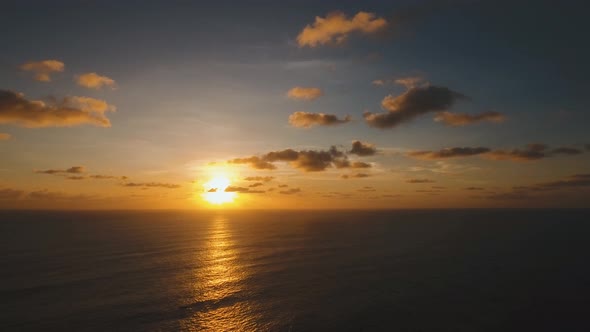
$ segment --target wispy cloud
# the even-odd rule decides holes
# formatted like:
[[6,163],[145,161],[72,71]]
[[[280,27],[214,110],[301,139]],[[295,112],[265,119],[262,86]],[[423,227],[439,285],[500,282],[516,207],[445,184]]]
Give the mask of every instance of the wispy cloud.
[[463,126],[482,122],[486,122],[499,123],[505,121],[506,117],[502,113],[491,111],[477,114],[455,113],[446,111],[438,113],[434,119],[435,121],[443,123],[450,126]]

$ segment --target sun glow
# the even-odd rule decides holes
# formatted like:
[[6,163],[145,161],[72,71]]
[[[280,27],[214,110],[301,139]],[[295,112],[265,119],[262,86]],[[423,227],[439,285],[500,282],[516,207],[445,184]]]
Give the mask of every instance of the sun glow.
[[204,190],[203,197],[209,203],[218,205],[233,202],[236,196],[236,192],[228,192],[224,191],[230,186],[230,180],[223,176],[216,176],[204,184],[203,185]]

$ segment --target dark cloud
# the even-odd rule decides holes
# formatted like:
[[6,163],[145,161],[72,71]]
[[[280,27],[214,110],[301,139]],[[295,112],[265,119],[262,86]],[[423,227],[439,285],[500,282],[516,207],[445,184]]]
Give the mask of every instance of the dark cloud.
[[584,152],[581,150],[576,148],[566,147],[557,147],[559,148],[552,149],[550,152],[550,154],[555,155],[563,154],[564,155],[576,155],[581,154]]
[[162,188],[173,189],[180,188],[181,186],[177,184],[164,183],[152,182],[134,183],[136,182],[128,182],[128,183],[121,184],[126,187],[131,187],[152,188],[157,187]]
[[249,193],[263,193],[266,191],[257,190],[253,190],[249,188],[245,187],[231,186],[229,186],[223,191],[228,192],[233,192],[246,194]]
[[293,113],[289,116],[289,122],[292,126],[302,128],[309,128],[315,126],[331,126],[348,123],[352,120],[350,116],[346,115],[343,119],[339,119],[336,115],[330,114],[318,113],[314,113],[298,111]]
[[365,143],[357,140],[352,142],[352,148],[349,152],[350,154],[354,154],[360,156],[370,156],[375,155],[377,151],[374,145],[369,143]]
[[66,97],[61,100],[50,98],[46,101],[34,100],[28,100],[21,94],[5,90],[0,90],[0,124],[12,124],[17,126],[30,128],[51,127],[68,127],[87,124],[103,127],[111,127],[110,121],[104,113],[116,111],[114,106],[108,104],[104,101],[88,97]]
[[325,169],[333,166],[338,168],[349,167],[349,164],[346,155],[333,146],[328,151],[322,150],[318,151],[314,150],[306,150],[298,151],[291,149],[269,152],[260,157],[256,156],[245,158],[237,158],[229,161],[230,163],[243,164],[247,164],[251,167],[257,169],[274,169],[277,167],[272,163],[279,162],[287,162],[293,167],[308,172],[324,171]]
[[427,183],[432,183],[436,182],[436,181],[429,179],[425,179],[413,178],[415,179],[410,179],[406,180],[406,183],[416,184]]
[[244,180],[247,181],[257,181],[268,182],[273,180],[275,178],[272,176],[251,176],[249,177],[245,177]]
[[485,154],[485,157],[489,159],[496,160],[524,161],[532,161],[544,158],[547,156],[547,151],[548,147],[544,144],[535,143],[531,144],[528,144],[525,149],[499,150],[491,151]]
[[388,112],[382,113],[375,113],[365,112],[364,117],[369,126],[382,129],[395,127],[400,124],[411,120],[419,116],[432,112],[447,111],[459,100],[468,98],[462,94],[444,87],[428,85],[426,86],[413,87],[409,89],[402,95],[395,97],[389,95],[383,98],[381,107]]
[[341,178],[345,179],[354,178],[365,178],[370,177],[370,174],[364,173],[356,173],[352,174],[345,174],[341,175]]
[[12,189],[8,188],[0,188],[0,200],[10,200],[19,199],[25,196],[25,192],[21,190]]
[[356,162],[352,162],[350,165],[351,168],[359,169],[364,168],[371,168],[372,166],[372,164],[363,162],[355,161]]
[[257,182],[255,183],[254,183],[248,186],[248,187],[253,188],[257,187],[262,186],[265,184],[261,182]]
[[300,188],[291,188],[283,191],[279,191],[280,194],[290,195],[302,192]]
[[418,159],[429,160],[443,159],[450,158],[461,157],[465,157],[483,154],[492,151],[488,148],[484,147],[455,147],[451,148],[447,148],[437,151],[412,151],[407,153],[407,156]]
[[484,190],[484,188],[480,187],[466,187],[465,190],[473,191],[477,191]]
[[512,191],[501,193],[494,193],[483,198],[505,200],[524,199],[535,199],[539,194],[544,193],[558,192],[562,190],[575,189],[573,190],[590,189],[590,173],[586,173],[584,174],[575,174],[559,180],[539,183],[525,186],[517,186],[512,188]]
[[502,113],[490,111],[477,114],[454,113],[446,111],[448,112],[440,112],[435,116],[435,121],[443,123],[450,126],[463,126],[483,122],[489,122],[498,123],[503,122],[506,118]]
[[85,172],[85,167],[83,166],[74,166],[67,169],[59,169],[39,170],[35,171],[35,173],[44,174],[56,175],[63,174],[81,174]]

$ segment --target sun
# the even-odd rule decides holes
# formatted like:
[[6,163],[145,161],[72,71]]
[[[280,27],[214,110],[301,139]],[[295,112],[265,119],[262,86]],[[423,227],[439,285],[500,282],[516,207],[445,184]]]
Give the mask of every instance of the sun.
[[230,181],[227,177],[223,176],[216,176],[204,184],[203,185],[204,190],[203,197],[206,201],[212,204],[218,205],[233,202],[236,196],[236,192],[228,192],[224,191],[230,186]]

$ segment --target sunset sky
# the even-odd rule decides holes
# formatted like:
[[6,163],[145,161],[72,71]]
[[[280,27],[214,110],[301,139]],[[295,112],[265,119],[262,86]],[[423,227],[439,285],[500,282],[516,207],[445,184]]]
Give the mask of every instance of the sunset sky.
[[590,191],[589,68],[588,20],[580,2],[520,1],[101,1],[8,1],[1,7],[0,27],[4,32],[0,63],[0,208],[118,209],[283,208],[415,208],[503,207],[587,207]]

